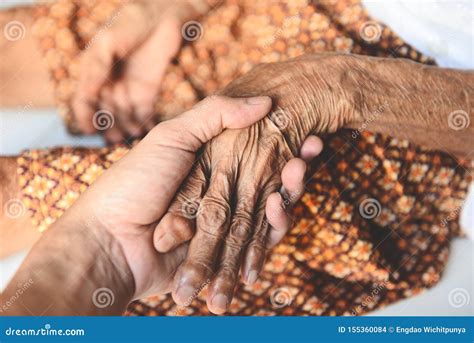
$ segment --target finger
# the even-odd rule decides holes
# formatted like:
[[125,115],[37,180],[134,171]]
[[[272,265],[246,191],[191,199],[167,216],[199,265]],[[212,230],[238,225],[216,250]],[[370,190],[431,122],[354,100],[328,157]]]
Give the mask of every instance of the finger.
[[[285,210],[294,205],[302,195],[304,191],[305,177],[307,165],[303,159],[295,158],[289,161],[282,170],[282,178],[283,188],[285,192],[285,200],[280,194],[276,193],[272,194],[267,201],[266,210],[268,220],[271,226],[266,246],[270,249],[280,242],[290,228],[291,224],[291,219]],[[304,142],[301,149],[301,156],[308,162],[317,156],[322,151],[323,145],[322,141],[316,136],[308,136]]]
[[[134,114],[137,120],[149,131],[156,125],[158,117],[155,108],[163,77],[170,63],[172,57],[166,55],[169,50],[177,51],[178,46],[173,49],[173,44],[165,46],[161,43],[164,41],[172,41],[169,36],[175,33],[160,29],[155,30],[150,36],[135,52],[130,58],[129,63],[131,74],[127,75],[130,95],[134,108]],[[137,82],[135,79],[134,74],[141,72]],[[161,49],[157,50],[156,46],[161,46]],[[175,37],[179,41],[181,37]],[[145,74],[142,70],[146,70]]]
[[111,144],[116,144],[124,141],[125,137],[120,129],[116,127],[112,127],[103,132],[104,137],[107,142]]
[[255,283],[259,276],[264,264],[267,250],[266,247],[268,231],[270,229],[268,220],[265,217],[265,211],[263,210],[257,210],[255,225],[255,232],[254,236],[248,245],[245,258],[242,267],[242,276],[243,280],[246,284],[251,285]]
[[313,135],[309,135],[305,140],[302,145],[300,149],[300,156],[304,161],[309,162],[314,158],[320,154],[323,148],[323,144],[322,140],[318,137]]
[[169,146],[172,142],[177,148],[183,149],[196,152],[203,144],[219,134],[226,128],[241,128],[246,127],[256,122],[261,119],[267,114],[271,107],[271,99],[267,97],[243,98],[232,98],[221,96],[212,96],[203,100],[190,110],[175,118],[162,123],[155,128],[150,134],[151,139],[156,139],[159,143],[165,141]]
[[133,113],[136,121],[141,124],[139,125],[147,131],[150,131],[157,123],[155,109],[153,104],[148,104],[142,103],[144,104],[135,104]]
[[230,207],[231,185],[229,180],[232,180],[224,173],[218,172],[212,175],[209,188],[202,200],[200,204],[201,211],[197,219],[197,226],[196,233],[190,243],[187,258],[176,274],[174,286],[173,298],[177,304],[181,305],[185,304],[194,293],[198,289],[212,278],[214,271],[215,263],[221,249],[222,240],[226,235],[229,227]]
[[187,179],[171,204],[167,212],[156,226],[154,233],[154,245],[156,250],[162,253],[165,253],[174,249],[178,246],[192,238],[195,230],[195,223],[196,219],[199,214],[199,205],[207,185],[204,170],[200,162],[194,166]]
[[301,158],[294,158],[287,162],[282,171],[282,179],[284,200],[283,204],[285,208],[293,206],[300,198],[304,192],[305,176],[308,166],[307,164],[318,155],[322,152],[323,144],[320,138],[316,136],[310,136],[305,139],[300,150]]
[[117,113],[121,127],[125,129],[129,136],[136,137],[141,137],[144,133],[144,127],[137,121],[133,115],[133,110],[124,82],[116,82],[113,89],[113,94],[111,94]]
[[85,134],[95,134],[96,130],[92,123],[93,121],[93,116],[95,112],[98,107],[98,102],[96,98],[92,99],[83,98],[76,95],[72,103],[73,113],[76,124],[80,131]]
[[298,201],[302,194],[304,189],[304,182],[305,174],[307,169],[307,165],[302,159],[298,158],[293,158],[285,164],[282,171],[281,176],[284,191],[284,204],[286,208],[293,205]]
[[276,190],[280,187],[281,180],[278,174],[274,174],[269,181],[265,183],[265,188],[263,192],[256,192],[259,196],[258,204],[256,207],[254,212],[255,222],[254,232],[246,250],[245,257],[242,266],[242,275],[244,282],[250,285],[256,281],[264,265],[266,254],[266,245],[268,237],[268,232],[270,227],[266,218],[265,208],[268,201],[268,197]]
[[109,84],[103,87],[100,92],[100,105],[101,109],[112,113],[114,119],[113,128],[120,130],[122,140],[128,137],[128,133],[127,129],[124,125],[124,118],[120,114],[117,108],[117,105],[113,97],[113,87]]
[[[265,211],[260,211],[266,213],[267,219],[261,218],[257,225],[257,230],[261,230],[262,234],[255,234],[254,238],[250,243],[247,249],[246,256],[242,270],[244,281],[248,284],[253,284],[256,280],[264,264],[267,248],[271,248],[277,244],[284,236],[290,227],[290,219],[288,215],[285,211],[285,207],[288,208],[293,205],[299,199],[303,192],[304,186],[304,179],[307,167],[305,161],[299,158],[294,158],[286,163],[282,171],[282,182],[286,197],[284,201],[280,193],[274,193],[269,196],[266,202]],[[318,152],[317,147],[318,141],[308,137],[309,139],[305,140],[306,157],[313,158]]]
[[[125,135],[120,127],[117,125],[116,112],[114,104],[109,97],[105,97],[99,102],[100,110],[95,113],[93,117],[94,126],[99,132],[103,133],[104,137],[108,142],[113,144],[121,142],[125,139]],[[104,122],[100,121],[105,118]]]
[[167,263],[163,263],[163,256],[157,254],[153,257],[157,261],[147,261],[147,263],[159,265],[161,267],[160,271],[161,275],[160,279],[162,280],[161,282],[153,285],[148,294],[143,296],[145,297],[148,295],[164,294],[172,291],[172,285],[174,276],[177,269],[182,262],[185,258],[187,253],[188,248],[188,244],[185,243],[176,249],[167,254],[166,259]]
[[157,88],[159,87],[153,84],[155,83],[135,82],[129,82],[128,87],[130,99],[133,109],[133,115],[136,122],[140,124],[140,126],[148,131],[152,129],[156,125],[155,116],[155,110],[154,106],[156,101],[156,97],[158,93]]
[[280,193],[276,192],[271,194],[267,200],[266,205],[266,210],[265,210],[268,222],[271,226],[267,239],[266,244],[266,248],[270,249],[280,242],[289,229],[291,221],[283,206],[283,199]]
[[238,201],[232,217],[232,221],[228,234],[225,238],[216,276],[215,276],[210,285],[208,290],[207,303],[209,309],[212,313],[219,314],[225,313],[232,299],[237,280],[240,269],[241,261],[253,229],[253,216],[255,203],[256,191],[251,192],[245,191],[245,186],[243,186],[244,192],[237,190],[237,197]]
[[88,50],[84,54],[81,63],[81,72],[78,83],[76,92],[72,102],[72,107],[76,117],[77,123],[80,129],[87,133],[94,133],[95,129],[91,120],[95,111],[99,105],[100,90],[103,87],[111,73],[114,58],[113,39],[114,38],[105,33],[102,37],[100,44],[95,44]]

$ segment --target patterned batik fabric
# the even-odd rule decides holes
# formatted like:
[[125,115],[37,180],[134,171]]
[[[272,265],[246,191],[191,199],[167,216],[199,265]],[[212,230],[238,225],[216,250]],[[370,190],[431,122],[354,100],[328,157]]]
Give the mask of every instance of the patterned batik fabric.
[[[252,286],[239,284],[230,307],[230,315],[359,315],[421,292],[437,283],[447,262],[451,240],[460,234],[457,216],[468,191],[470,164],[457,161],[445,154],[417,148],[406,142],[364,132],[355,139],[351,130],[343,130],[337,134],[326,137],[324,154],[312,166],[315,173],[307,184],[303,198],[293,212],[294,226],[281,243],[272,250],[257,282]],[[132,315],[208,315],[204,289],[189,307],[181,308],[167,295],[153,297],[132,303],[126,313]]]
[[[206,0],[210,9],[209,14],[199,19],[199,25],[189,22],[183,26],[184,45],[174,62],[169,66],[164,78],[155,108],[159,118],[168,118],[180,113],[191,106],[203,96],[211,94],[260,63],[283,61],[307,53],[333,52],[352,53],[380,56],[405,57],[426,63],[434,63],[400,40],[388,27],[370,19],[358,1],[321,1],[295,0],[289,1],[267,0],[262,1],[232,0],[222,1]],[[92,1],[61,0],[36,6],[33,33],[37,38],[55,86],[55,96],[59,112],[71,133],[79,133],[71,106],[71,102],[80,73],[81,53],[97,42],[101,35],[115,24],[121,16],[120,7],[132,1],[121,0]]]
[[[245,315],[358,315],[421,292],[438,282],[448,257],[450,240],[459,235],[458,215],[468,188],[472,166],[469,161],[459,161],[444,153],[418,148],[404,141],[359,130],[342,130],[325,138],[325,151],[313,166],[314,175],[306,185],[304,196],[292,214],[294,226],[283,242],[271,251],[259,280],[252,286],[238,285],[230,309],[230,314]],[[198,21],[202,27],[202,37],[184,45],[174,64],[169,67],[156,107],[157,111],[168,116],[179,113],[202,97],[211,94],[259,63],[281,61],[307,53],[335,51],[396,58],[403,57],[427,64],[434,64],[401,40],[386,26],[369,18],[359,1],[351,0],[310,2],[305,0],[283,1],[228,1],[221,2]],[[130,147],[118,146],[102,149],[67,148],[27,151],[18,160],[19,176],[25,202],[36,226],[43,230],[52,224],[102,172],[126,153]],[[56,67],[73,65],[83,48],[103,23],[111,19],[118,9],[97,9],[112,5],[95,2],[72,2],[76,10],[71,12],[52,11],[57,6],[72,6],[68,0],[55,4],[41,7],[43,14],[37,21],[48,22],[49,32],[43,28],[40,41],[51,39],[57,44],[46,45],[45,55],[61,55],[57,60],[62,62],[64,53],[59,32],[69,32],[77,37],[66,64],[58,63]],[[131,303],[126,315],[209,315],[205,304],[206,284],[188,307],[177,307],[169,295],[152,297]],[[68,91],[57,101],[71,124],[72,113],[69,104],[78,72],[67,72],[56,78],[57,92],[61,89],[60,82],[66,82]],[[57,70],[50,64],[54,76]],[[79,24],[92,21],[94,25]],[[55,16],[51,12],[64,14]]]

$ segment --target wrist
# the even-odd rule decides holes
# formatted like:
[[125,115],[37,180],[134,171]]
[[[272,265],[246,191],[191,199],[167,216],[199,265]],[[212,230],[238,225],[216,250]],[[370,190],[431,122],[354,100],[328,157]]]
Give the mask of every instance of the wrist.
[[53,225],[57,228],[57,235],[63,236],[65,240],[79,247],[80,253],[82,257],[80,269],[87,269],[87,274],[95,289],[103,287],[110,289],[114,295],[118,307],[124,310],[126,305],[131,301],[135,292],[135,281],[122,244],[119,238],[114,235],[113,230],[107,229],[88,207],[83,207],[79,201],[76,205],[63,215],[58,222]]
[[[20,304],[14,304],[6,314],[11,315],[120,315],[132,299],[134,288],[133,280],[119,243],[105,230],[101,230],[91,222],[82,220],[88,217],[79,211],[69,211],[48,230],[44,234],[33,248],[20,269],[5,291],[5,297],[14,293],[18,284],[30,283],[35,286],[35,292],[26,292],[22,296],[22,304],[29,309],[30,313],[24,313],[24,307]],[[38,298],[37,294],[43,295]]]
[[350,67],[346,55],[329,54],[311,55],[285,62],[265,64],[259,65],[250,72],[232,83],[222,92],[223,95],[234,96],[246,96],[269,95],[273,101],[273,110],[268,116],[280,130],[293,154],[297,154],[301,145],[306,137],[313,133],[322,133],[333,132],[345,125],[347,122],[355,120],[359,112],[356,110],[360,97],[356,87],[348,87],[344,84]]
[[1,157],[0,160],[0,251],[0,258],[7,256],[30,247],[39,238],[40,232],[33,227],[32,222],[27,210],[27,207],[23,201],[22,192],[18,178],[16,157]]
[[17,183],[16,158],[14,157],[2,157],[0,160],[0,198],[2,207],[3,209],[5,205],[10,199],[19,198],[19,188]]

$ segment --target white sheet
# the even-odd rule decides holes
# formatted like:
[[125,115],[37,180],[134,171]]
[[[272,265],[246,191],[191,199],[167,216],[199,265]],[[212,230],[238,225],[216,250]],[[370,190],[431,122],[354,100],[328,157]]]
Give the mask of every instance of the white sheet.
[[372,0],[362,0],[370,15],[386,24],[404,40],[425,54],[434,58],[438,65],[445,67],[468,69],[474,69],[474,1],[470,0],[392,0],[388,1]]

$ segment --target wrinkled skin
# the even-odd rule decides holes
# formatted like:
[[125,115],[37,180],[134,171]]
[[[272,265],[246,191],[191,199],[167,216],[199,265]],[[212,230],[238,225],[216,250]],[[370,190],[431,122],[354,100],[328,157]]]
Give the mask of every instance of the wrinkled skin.
[[[186,304],[194,292],[210,282],[207,302],[210,310],[215,313],[224,313],[230,303],[241,268],[243,280],[250,284],[256,281],[264,263],[266,251],[277,242],[268,237],[269,227],[265,214],[265,204],[270,194],[279,190],[281,186],[280,174],[285,163],[295,156],[301,143],[308,136],[292,128],[302,125],[297,119],[293,101],[289,93],[284,97],[272,93],[260,85],[262,78],[269,81],[269,67],[274,68],[278,65],[264,65],[257,68],[225,89],[222,94],[236,97],[251,94],[264,94],[273,97],[275,111],[265,119],[247,129],[226,131],[207,144],[203,150],[199,163],[194,169],[166,215],[159,224],[155,232],[155,245],[159,251],[167,251],[192,237],[186,259],[175,274],[173,297],[178,304]],[[303,190],[299,189],[292,194],[287,194],[289,204],[299,197]],[[164,247],[161,241],[165,233],[171,234],[174,240]],[[286,132],[296,133],[290,139]],[[264,87],[272,87],[267,83]],[[291,131],[284,131],[291,127]]]
[[[181,204],[174,208],[176,215],[186,215],[186,205],[190,200],[199,202],[199,210],[195,223],[184,224],[191,229],[185,235],[193,234],[192,226],[197,225],[197,231],[190,244],[186,261],[180,268],[176,276],[176,286],[179,290],[174,293],[178,303],[184,303],[198,287],[212,278],[211,294],[222,294],[230,300],[237,280],[241,259],[246,256],[243,273],[247,280],[259,272],[263,264],[266,250],[268,226],[265,216],[265,202],[270,194],[279,190],[281,183],[280,174],[273,171],[281,171],[283,166],[292,156],[281,134],[277,132],[270,121],[266,119],[248,130],[231,130],[227,131],[207,146],[199,164],[192,174],[184,191],[180,193],[176,201]],[[228,300],[224,300],[225,305],[209,302],[209,307],[217,312],[225,310]],[[216,265],[217,269],[211,269],[218,261],[216,256],[221,256],[221,263]]]
[[[264,217],[264,204],[270,193],[279,189],[281,182],[279,177],[283,163],[298,153],[298,148],[309,134],[333,132],[344,126],[365,129],[411,140],[416,143],[466,156],[474,147],[461,143],[472,137],[472,125],[462,130],[451,130],[446,115],[462,108],[466,116],[472,116],[470,100],[472,93],[472,80],[474,73],[426,66],[405,60],[375,58],[352,55],[324,54],[306,56],[285,62],[260,65],[247,74],[231,83],[221,94],[235,97],[244,96],[267,95],[273,99],[273,112],[264,120],[247,129],[227,131],[207,144],[199,163],[190,176],[165,216],[155,229],[154,240],[157,251],[167,251],[192,238],[187,257],[175,275],[173,297],[178,304],[185,304],[190,295],[210,282],[207,300],[208,308],[216,314],[224,313],[230,303],[241,267],[243,279],[249,283],[254,282],[263,265],[266,249],[272,246],[267,237],[268,225]],[[186,212],[189,201],[200,201],[197,215],[189,216]],[[298,194],[289,194],[290,199],[298,198]],[[165,236],[168,244],[162,244]]]

